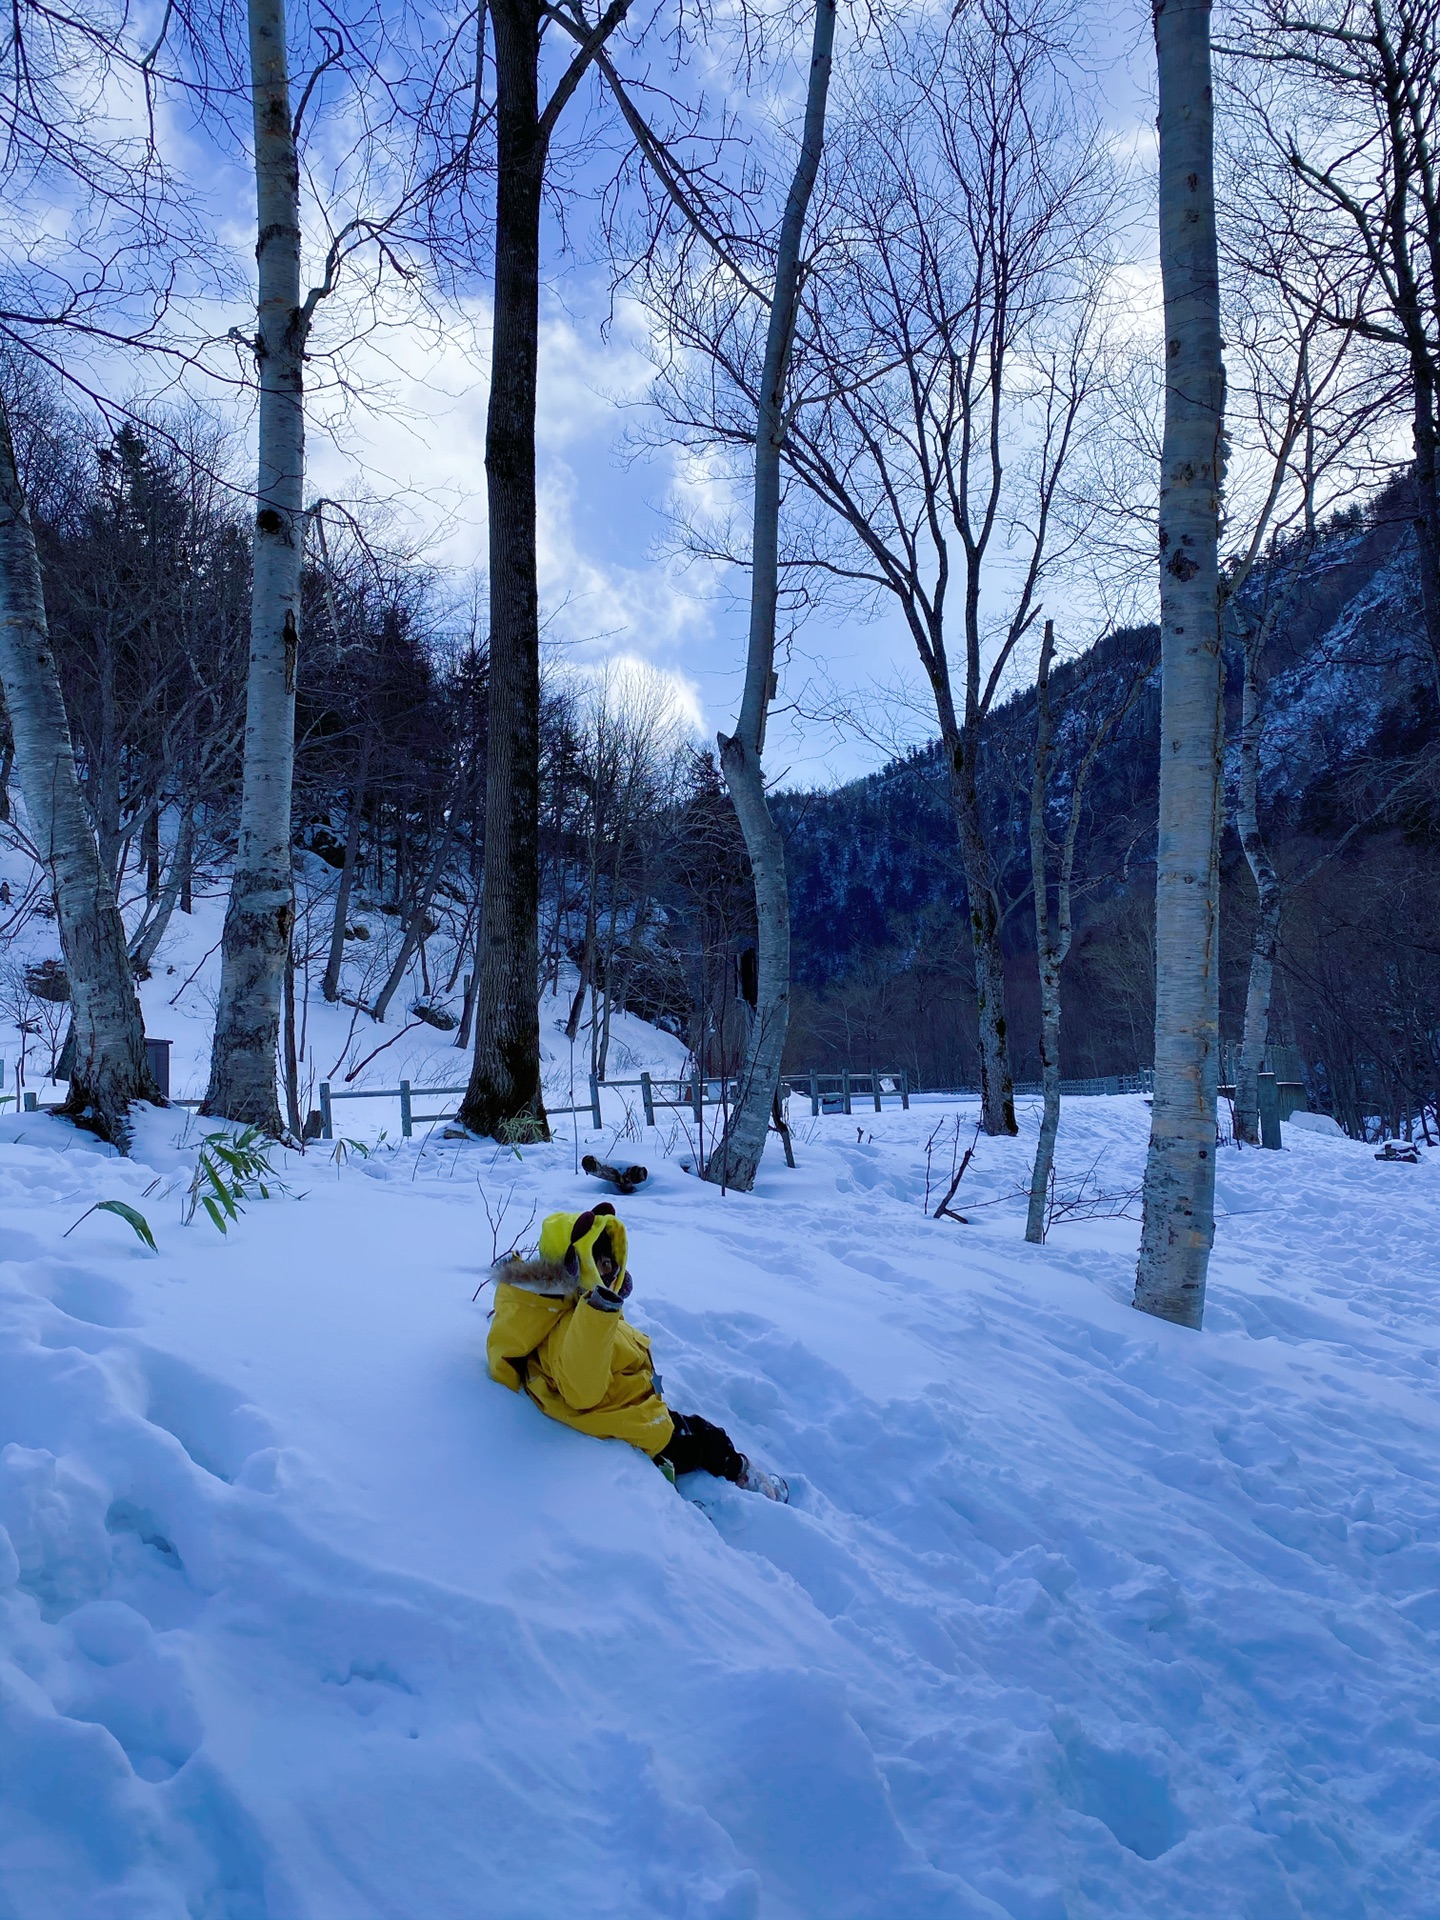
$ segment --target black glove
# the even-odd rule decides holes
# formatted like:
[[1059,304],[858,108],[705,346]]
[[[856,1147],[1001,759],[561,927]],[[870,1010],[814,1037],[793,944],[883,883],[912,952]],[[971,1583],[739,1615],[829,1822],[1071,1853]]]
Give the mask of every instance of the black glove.
[[622,1294],[603,1283],[600,1283],[590,1289],[585,1297],[596,1309],[608,1313],[620,1311],[622,1304]]

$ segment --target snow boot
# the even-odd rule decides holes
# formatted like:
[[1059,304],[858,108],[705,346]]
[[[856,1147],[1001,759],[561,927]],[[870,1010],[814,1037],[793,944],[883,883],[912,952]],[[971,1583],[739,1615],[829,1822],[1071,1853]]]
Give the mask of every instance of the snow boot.
[[741,1455],[745,1470],[736,1483],[743,1490],[758,1492],[776,1503],[787,1504],[789,1500],[788,1482],[781,1476],[772,1474],[753,1465],[747,1456]]

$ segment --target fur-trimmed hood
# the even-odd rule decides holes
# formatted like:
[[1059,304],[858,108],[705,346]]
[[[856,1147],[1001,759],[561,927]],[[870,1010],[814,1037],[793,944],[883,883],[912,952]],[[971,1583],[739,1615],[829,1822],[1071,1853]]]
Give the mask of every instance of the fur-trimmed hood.
[[579,1275],[568,1273],[562,1263],[511,1253],[495,1263],[490,1272],[495,1283],[510,1285],[531,1293],[561,1300],[576,1298],[581,1290]]

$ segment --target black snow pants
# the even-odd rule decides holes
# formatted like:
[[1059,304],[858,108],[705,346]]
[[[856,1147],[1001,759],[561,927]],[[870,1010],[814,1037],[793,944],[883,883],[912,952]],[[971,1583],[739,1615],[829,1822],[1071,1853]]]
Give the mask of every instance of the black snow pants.
[[736,1483],[745,1475],[747,1463],[723,1430],[700,1416],[676,1414],[672,1411],[675,1427],[674,1433],[656,1459],[669,1463],[676,1475],[702,1471]]

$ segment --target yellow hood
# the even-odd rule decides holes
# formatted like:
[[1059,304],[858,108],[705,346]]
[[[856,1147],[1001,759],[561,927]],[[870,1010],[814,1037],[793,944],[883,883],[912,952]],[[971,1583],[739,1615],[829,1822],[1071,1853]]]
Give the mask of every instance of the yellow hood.
[[[626,1229],[616,1214],[596,1211],[592,1228],[573,1243],[578,1259],[578,1273],[574,1276],[581,1291],[587,1292],[601,1280],[595,1262],[595,1250],[603,1236],[607,1236],[615,1264],[617,1285],[627,1270],[628,1246]],[[572,1244],[571,1236],[577,1221],[584,1216],[580,1213],[553,1213],[544,1220],[539,1237],[538,1249],[541,1260],[561,1265]]]

